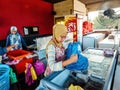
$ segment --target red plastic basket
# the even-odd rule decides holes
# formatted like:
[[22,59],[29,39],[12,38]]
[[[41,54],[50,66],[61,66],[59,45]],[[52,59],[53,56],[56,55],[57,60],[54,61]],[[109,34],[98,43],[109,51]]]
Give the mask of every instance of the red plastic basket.
[[33,63],[33,58],[27,58],[29,59],[25,58],[28,54],[29,55],[33,53],[28,51],[22,50],[12,50],[14,51],[9,51],[7,54],[8,57],[14,60],[21,60],[18,64],[14,65],[14,69],[15,68],[17,73],[19,74],[24,72],[26,67],[25,66],[26,63]]
[[26,63],[31,63],[32,65],[33,61],[33,58],[28,58],[30,59],[24,59],[17,64],[15,66],[16,72],[19,74],[23,73],[25,71],[26,67],[26,65],[25,67]]
[[18,60],[23,58],[27,56],[28,55],[32,54],[33,53],[28,51],[22,50],[12,50],[14,51],[9,51],[7,54],[8,57],[14,60]]

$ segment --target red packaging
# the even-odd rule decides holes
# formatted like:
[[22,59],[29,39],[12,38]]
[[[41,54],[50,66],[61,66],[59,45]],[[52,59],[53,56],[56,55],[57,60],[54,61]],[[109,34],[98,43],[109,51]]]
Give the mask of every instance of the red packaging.
[[26,56],[31,54],[33,53],[28,51],[22,50],[12,50],[14,51],[9,51],[7,54],[7,56],[11,59],[16,60],[20,60],[20,62],[18,64],[14,65],[17,72],[19,74],[24,72],[26,67],[25,66],[26,63],[33,63],[33,58],[26,58]]

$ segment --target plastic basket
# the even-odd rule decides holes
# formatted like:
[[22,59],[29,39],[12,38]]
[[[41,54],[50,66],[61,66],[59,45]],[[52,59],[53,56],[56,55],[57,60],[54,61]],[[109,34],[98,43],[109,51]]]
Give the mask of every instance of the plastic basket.
[[31,58],[27,59],[24,59],[17,64],[15,66],[16,72],[19,74],[23,73],[25,70],[26,69],[25,64],[28,63],[33,63],[33,59]]
[[8,57],[12,59],[17,60],[21,59],[30,54],[31,54],[33,53],[28,51],[22,50],[12,50],[14,51],[9,51],[7,54]]
[[0,90],[9,90],[10,86],[9,72],[10,70],[9,66],[4,64],[0,64]]

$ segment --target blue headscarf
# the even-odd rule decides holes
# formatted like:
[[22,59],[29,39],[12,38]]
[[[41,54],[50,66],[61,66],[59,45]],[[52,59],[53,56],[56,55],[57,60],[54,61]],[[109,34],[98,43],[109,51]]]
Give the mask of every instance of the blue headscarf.
[[[17,27],[15,26],[11,26],[10,31],[11,31],[10,38],[10,45],[16,45],[16,47],[12,49],[16,50],[14,49],[18,49],[22,48],[21,39],[20,35],[17,31]],[[16,31],[16,34],[12,34],[13,31]]]

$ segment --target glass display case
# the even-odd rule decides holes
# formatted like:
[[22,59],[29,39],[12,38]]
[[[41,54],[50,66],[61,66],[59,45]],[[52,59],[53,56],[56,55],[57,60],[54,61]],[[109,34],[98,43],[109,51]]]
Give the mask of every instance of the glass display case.
[[117,52],[118,51],[114,50],[114,55],[109,57],[104,56],[104,54],[103,49],[95,49],[89,48],[82,52],[83,55],[87,57],[89,62],[88,75],[99,79],[100,81],[101,79],[104,83],[103,90],[110,90],[110,89],[112,85],[112,81],[114,78],[114,73],[116,64],[116,60]]
[[40,85],[38,86],[36,90],[41,90],[39,89],[43,88],[47,89],[48,88],[52,90],[66,90],[67,87],[68,89],[71,84],[80,86],[82,88],[85,90],[111,90],[112,88],[114,77],[115,69],[117,60],[116,59],[117,55],[117,51],[115,50],[113,50],[113,55],[108,57],[104,56],[104,50],[102,49],[95,49],[89,48],[85,50],[81,53],[88,58],[89,64],[89,65],[87,73],[85,73],[82,71],[73,71],[66,69],[62,71],[56,72],[54,72],[48,76],[44,78],[40,81]]

